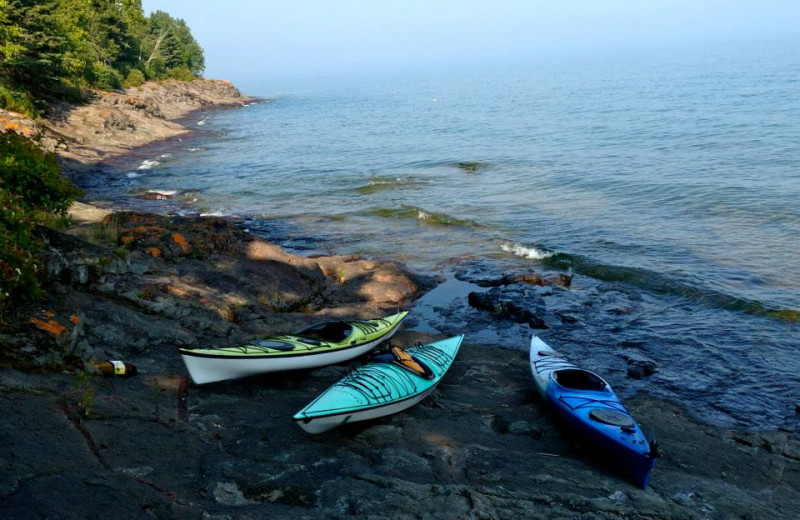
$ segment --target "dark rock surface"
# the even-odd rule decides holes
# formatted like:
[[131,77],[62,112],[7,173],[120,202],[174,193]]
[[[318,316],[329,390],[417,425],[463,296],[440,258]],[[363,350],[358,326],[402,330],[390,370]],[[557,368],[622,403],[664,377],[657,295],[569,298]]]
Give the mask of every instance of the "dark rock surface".
[[[307,435],[293,423],[290,416],[348,371],[348,366],[332,366],[313,371],[276,374],[200,387],[190,384],[174,346],[163,345],[128,359],[139,367],[140,375],[127,379],[89,378],[78,374],[35,375],[0,369],[0,408],[5,419],[0,426],[0,510],[5,518],[319,518],[645,518],[649,519],[736,518],[796,518],[800,501],[800,458],[797,438],[786,432],[734,432],[694,424],[675,406],[640,396],[625,403],[646,430],[655,429],[666,455],[656,465],[650,489],[639,490],[564,434],[534,396],[526,355],[467,343],[439,389],[423,403],[403,413],[370,422],[357,423],[317,436]],[[402,332],[396,342],[406,344],[424,337]]]
[[476,309],[490,312],[500,318],[509,320],[516,323],[526,324],[532,329],[546,329],[547,327],[544,321],[528,308],[523,307],[514,302],[509,299],[509,293],[501,290],[493,289],[485,293],[471,292],[468,296],[468,302],[470,306]]

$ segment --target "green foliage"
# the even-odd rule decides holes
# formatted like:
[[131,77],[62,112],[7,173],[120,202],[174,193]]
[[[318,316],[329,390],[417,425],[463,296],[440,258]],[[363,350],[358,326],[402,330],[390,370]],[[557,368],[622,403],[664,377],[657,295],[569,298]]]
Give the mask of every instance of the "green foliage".
[[[150,78],[161,79],[168,77],[174,77],[167,71],[176,70],[181,70],[180,77],[193,79],[201,74],[204,68],[204,58],[202,49],[192,36],[190,31],[184,20],[172,18],[169,14],[162,11],[154,11],[148,21],[148,33],[142,41],[142,48],[147,57],[144,62],[146,72]],[[182,70],[186,70],[190,73],[185,75]]]
[[122,76],[117,70],[101,63],[95,63],[93,67],[93,86],[102,90],[119,90],[122,86]]
[[76,376],[73,386],[73,397],[75,400],[75,405],[80,412],[84,419],[89,419],[96,395],[96,392],[92,384],[90,375],[85,371],[80,371]]
[[131,69],[129,72],[127,77],[123,83],[123,87],[128,88],[141,86],[145,83],[146,79],[143,73],[138,69]]
[[0,312],[14,302],[33,298],[39,295],[40,289],[36,275],[38,267],[37,256],[41,249],[41,244],[34,234],[35,224],[66,215],[67,208],[81,192],[60,175],[54,155],[42,152],[34,142],[13,132],[0,133]]
[[36,112],[36,101],[47,102],[55,99],[74,98],[73,89],[91,87],[110,90],[120,88],[127,75],[133,85],[142,79],[132,70],[137,70],[149,79],[164,79],[173,68],[181,78],[196,77],[204,68],[203,52],[185,22],[158,10],[146,18],[139,0],[0,0],[0,106],[31,114]]
[[26,92],[7,88],[0,84],[0,108],[24,114],[30,116],[36,115],[37,111],[33,101],[30,96]]
[[173,79],[181,81],[193,81],[196,77],[188,68],[184,67],[176,67],[167,71],[167,76],[169,79]]

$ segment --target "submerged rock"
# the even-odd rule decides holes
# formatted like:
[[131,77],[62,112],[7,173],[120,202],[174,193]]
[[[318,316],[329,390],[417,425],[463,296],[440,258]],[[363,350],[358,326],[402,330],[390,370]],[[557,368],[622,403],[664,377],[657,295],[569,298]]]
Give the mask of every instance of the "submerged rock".
[[467,172],[475,172],[488,167],[488,163],[482,162],[470,161],[456,162],[455,166],[461,170]]
[[555,275],[545,276],[535,273],[526,273],[522,274],[508,274],[496,279],[479,279],[474,281],[475,284],[484,287],[498,287],[521,283],[544,287],[549,287],[554,285],[569,288],[572,280],[572,275],[564,273],[560,273]]
[[531,311],[503,298],[502,294],[494,291],[489,291],[485,293],[471,292],[468,296],[468,302],[470,306],[476,309],[490,312],[501,318],[510,320],[516,323],[525,324],[535,329],[546,329],[547,326],[543,320],[537,316]]

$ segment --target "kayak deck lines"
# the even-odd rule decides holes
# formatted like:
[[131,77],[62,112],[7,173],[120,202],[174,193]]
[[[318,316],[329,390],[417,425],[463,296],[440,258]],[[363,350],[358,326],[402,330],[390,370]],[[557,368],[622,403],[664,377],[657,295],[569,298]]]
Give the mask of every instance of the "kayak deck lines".
[[[394,395],[412,394],[418,392],[418,387],[414,382],[410,373],[402,372],[387,373],[377,367],[364,366],[357,372],[352,373],[339,382],[340,386],[352,388],[369,399],[382,403],[391,399],[394,391]],[[372,381],[371,386],[366,381]]]
[[[435,389],[453,362],[463,339],[463,335],[439,341],[433,344],[419,345],[403,351],[417,363],[425,366],[426,374],[411,371],[396,359],[387,358],[385,354],[379,354],[367,364],[349,373],[318,396],[304,408],[294,415],[295,422],[308,433],[321,433],[346,423],[366,420],[393,414],[404,410],[418,403]],[[400,348],[392,346],[392,351]]]
[[[627,412],[624,407],[619,401],[602,399],[595,399],[586,397],[566,396],[568,397],[562,396],[558,399],[572,409],[577,410],[586,406],[597,405],[601,405],[621,412],[627,414]],[[582,403],[576,406],[571,405],[569,401],[582,401]]]
[[293,334],[269,337],[236,346],[215,348],[180,349],[181,356],[194,382],[200,384],[240,378],[270,372],[313,368],[347,361],[368,352],[395,334],[408,313],[404,311],[391,316],[369,320],[335,321],[318,323]]

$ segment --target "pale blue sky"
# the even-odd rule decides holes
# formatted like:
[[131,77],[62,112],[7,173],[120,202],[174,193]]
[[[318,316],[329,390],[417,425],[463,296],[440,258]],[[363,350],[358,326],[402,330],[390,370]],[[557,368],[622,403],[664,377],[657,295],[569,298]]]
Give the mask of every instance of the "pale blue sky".
[[513,60],[554,60],[606,53],[642,52],[671,47],[692,48],[732,41],[758,41],[788,38],[793,42],[800,42],[800,0],[408,0],[402,1],[322,0],[142,0],[146,12],[159,9],[186,20],[206,53],[206,76],[244,82],[263,77],[296,77],[343,72],[358,72],[440,64]]

